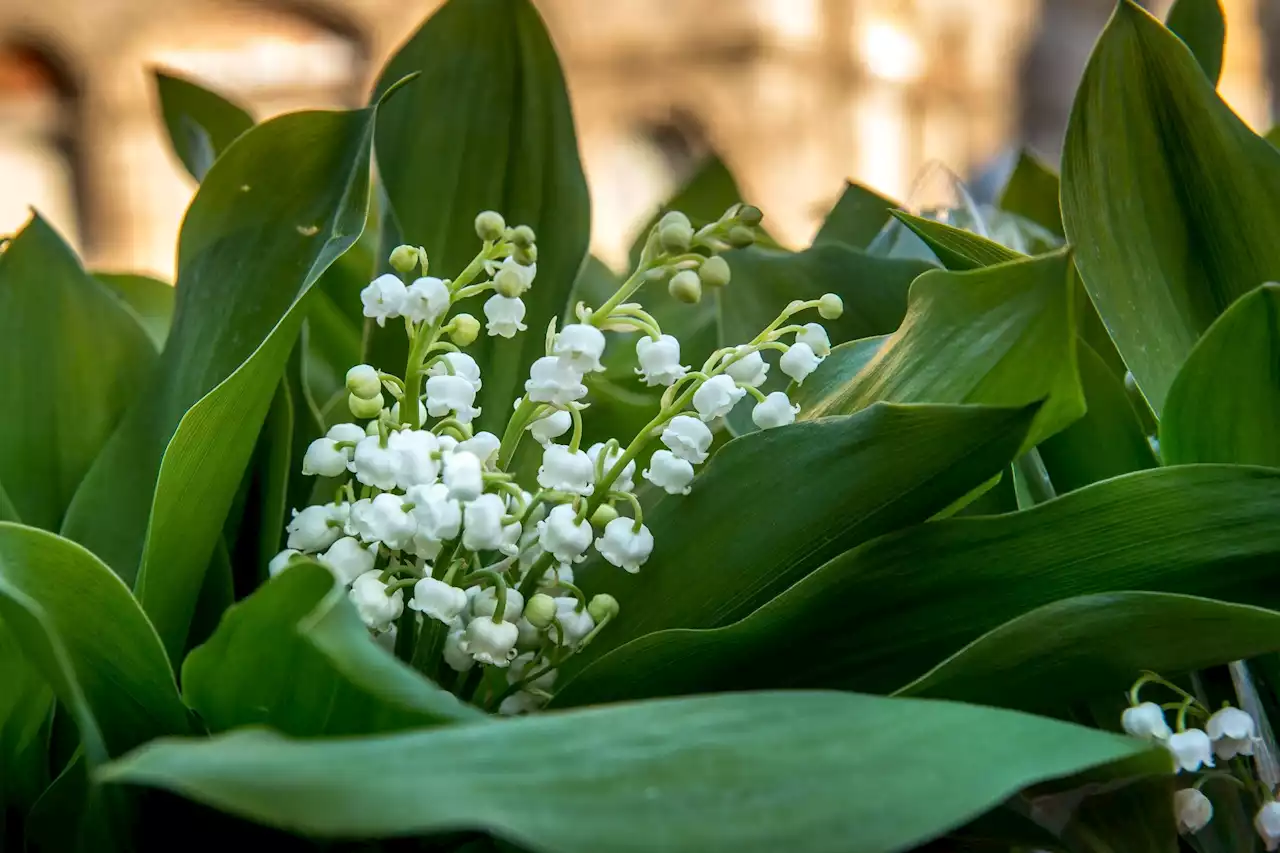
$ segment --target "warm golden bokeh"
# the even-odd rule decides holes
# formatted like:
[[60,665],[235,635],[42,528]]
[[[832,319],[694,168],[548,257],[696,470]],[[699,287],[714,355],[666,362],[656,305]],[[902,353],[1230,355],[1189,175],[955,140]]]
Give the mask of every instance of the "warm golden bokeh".
[[[977,176],[1002,153],[1028,139],[1053,157],[1080,68],[1113,0],[536,0],[561,53],[576,111],[581,149],[593,196],[593,250],[611,262],[621,260],[633,229],[709,149],[721,153],[751,199],[768,211],[771,233],[796,245],[806,241],[847,177],[917,205],[933,202],[931,184],[915,182],[925,165],[936,160],[962,176]],[[302,107],[358,104],[378,67],[435,3],[417,0],[0,0],[0,234],[18,228],[33,205],[62,229],[96,268],[141,270],[172,277],[175,236],[194,187],[164,143],[147,69],[158,64],[191,75],[243,102],[260,118]],[[1224,0],[1230,25],[1221,92],[1256,129],[1269,126],[1272,99],[1266,71],[1265,0]],[[1160,15],[1169,3],[1151,2]]]

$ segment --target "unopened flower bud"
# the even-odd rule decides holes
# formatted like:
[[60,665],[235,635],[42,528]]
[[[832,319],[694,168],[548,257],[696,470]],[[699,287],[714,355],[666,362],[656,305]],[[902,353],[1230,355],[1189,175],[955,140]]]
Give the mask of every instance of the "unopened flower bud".
[[659,232],[659,239],[663,249],[669,253],[676,254],[685,252],[689,250],[694,234],[692,227],[685,223],[674,222],[661,228]]
[[538,254],[536,245],[532,244],[526,246],[514,246],[511,257],[519,264],[526,267],[536,264]]
[[348,406],[353,416],[360,419],[373,418],[377,417],[383,408],[383,401],[381,393],[375,397],[368,399],[359,397],[351,393],[348,398]]
[[695,304],[700,301],[702,294],[701,283],[697,274],[689,270],[683,270],[675,274],[670,281],[668,287],[670,295],[679,301],[688,304]]
[[708,287],[716,288],[725,286],[729,283],[731,276],[729,264],[723,257],[717,255],[709,258],[703,263],[698,271],[698,275],[702,284]]
[[587,606],[587,611],[597,624],[616,616],[620,609],[619,603],[613,596],[606,593],[601,593],[592,597]]
[[754,227],[759,225],[763,218],[762,210],[752,205],[744,204],[738,208],[736,216],[738,221],[749,227]]
[[755,240],[755,233],[748,227],[739,225],[731,228],[725,238],[731,246],[735,248],[745,248],[754,244]]
[[457,345],[461,347],[467,347],[476,340],[480,329],[480,323],[473,315],[463,313],[455,316],[450,323],[450,339]]
[[675,225],[687,227],[692,227],[691,222],[685,214],[677,210],[671,210],[666,213],[660,218],[657,226],[659,231],[670,226]]
[[496,291],[504,297],[509,298],[518,298],[525,292],[525,277],[512,267],[505,267],[498,270],[493,280]]
[[820,297],[818,305],[818,312],[821,318],[828,320],[834,320],[839,318],[843,312],[843,303],[841,298],[837,295],[833,293],[826,293]]
[[477,215],[474,225],[477,236],[482,240],[491,242],[500,240],[506,231],[506,224],[502,215],[494,211],[488,210]]
[[508,235],[508,239],[518,247],[528,247],[533,245],[536,241],[536,235],[532,228],[526,225],[519,225],[509,230]]
[[390,265],[399,272],[406,274],[413,272],[419,263],[420,252],[418,248],[408,245],[400,245],[393,250],[389,258]]
[[346,388],[352,394],[363,399],[371,399],[380,396],[382,387],[378,372],[375,368],[366,364],[360,364],[350,368],[346,375]]
[[602,529],[611,521],[618,517],[618,513],[616,509],[610,505],[606,504],[601,504],[593,513],[590,518],[591,525],[598,529]]
[[554,618],[557,612],[555,599],[544,593],[537,593],[528,600],[525,605],[523,616],[530,624],[539,629],[546,628]]

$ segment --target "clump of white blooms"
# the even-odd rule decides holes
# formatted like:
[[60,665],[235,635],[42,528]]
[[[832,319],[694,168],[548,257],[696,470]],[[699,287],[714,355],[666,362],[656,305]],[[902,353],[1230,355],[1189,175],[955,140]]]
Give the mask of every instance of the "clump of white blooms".
[[[778,370],[800,384],[831,350],[827,332],[819,323],[791,324],[791,317],[809,309],[832,320],[843,310],[836,295],[792,303],[751,341],[717,350],[699,367],[682,363],[681,346],[634,297],[647,283],[664,284],[682,302],[698,301],[703,289],[727,286],[731,268],[719,253],[751,244],[761,212],[737,204],[718,220],[696,230],[685,215],[671,211],[651,230],[638,269],[599,307],[576,304],[572,322],[547,330],[545,355],[533,362],[521,396],[513,402],[484,400],[481,367],[465,350],[482,332],[480,320],[455,310],[464,299],[483,306],[484,333],[508,339],[526,330],[524,294],[537,283],[537,238],[528,226],[509,227],[496,212],[481,212],[474,225],[482,249],[452,280],[429,275],[426,251],[401,245],[390,256],[393,272],[378,276],[361,294],[364,315],[382,326],[402,320],[409,343],[409,358],[400,376],[368,363],[352,366],[346,377],[347,404],[357,422],[336,424],[305,450],[303,472],[333,480],[333,501],[296,510],[287,527],[286,547],[269,565],[273,575],[308,557],[329,568],[372,634],[390,638],[398,655],[461,696],[507,715],[537,710],[548,700],[559,667],[616,619],[620,604],[609,594],[586,595],[574,582],[574,569],[592,555],[628,573],[640,573],[659,543],[644,522],[637,487],[646,481],[668,495],[687,495],[712,451],[715,428],[739,402],[751,397],[753,422],[763,430],[791,424],[798,410],[785,393],[760,391],[771,369],[762,352],[779,352]],[[583,414],[589,410],[587,376],[602,371],[610,333],[637,333],[635,383],[665,389],[656,415],[638,434],[583,446]],[[529,482],[518,482],[511,463],[525,435],[531,436],[540,460]],[[506,670],[503,690],[481,677],[485,666]],[[506,415],[506,425],[489,432],[477,427]]]

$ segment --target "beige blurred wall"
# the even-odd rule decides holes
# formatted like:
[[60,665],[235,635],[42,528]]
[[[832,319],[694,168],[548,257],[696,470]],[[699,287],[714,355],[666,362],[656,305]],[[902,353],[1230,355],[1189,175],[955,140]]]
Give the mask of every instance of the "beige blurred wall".
[[[929,187],[912,188],[925,163],[940,161],[963,176],[1020,138],[1019,72],[1034,40],[1048,38],[1041,0],[536,0],[561,53],[577,118],[581,150],[593,197],[593,251],[620,263],[634,229],[708,148],[722,154],[750,199],[765,209],[773,233],[796,246],[805,243],[848,177],[898,198],[927,205]],[[176,233],[194,187],[170,154],[160,130],[147,68],[158,64],[191,74],[246,103],[260,118],[298,107],[359,104],[380,64],[437,3],[425,0],[0,0],[0,44],[13,47],[0,62],[0,234],[18,227],[33,204],[60,227],[98,268],[135,269],[171,277]],[[1222,91],[1255,127],[1267,124],[1269,106],[1256,4],[1269,0],[1226,0],[1232,19]]]

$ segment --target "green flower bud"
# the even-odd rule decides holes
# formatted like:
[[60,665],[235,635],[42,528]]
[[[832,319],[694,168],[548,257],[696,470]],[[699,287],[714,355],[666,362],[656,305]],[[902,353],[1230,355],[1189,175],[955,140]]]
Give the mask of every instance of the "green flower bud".
[[525,277],[516,269],[509,266],[499,269],[493,280],[496,291],[504,297],[513,298],[521,296],[525,290]]
[[548,627],[557,614],[555,599],[544,593],[537,593],[530,597],[525,605],[523,615],[535,628],[542,629]]
[[617,518],[619,514],[615,508],[607,504],[601,504],[593,513],[590,518],[591,525],[598,529],[602,529],[611,521]]
[[703,285],[714,288],[726,286],[730,282],[731,274],[729,265],[722,256],[712,256],[705,261],[697,272]]
[[479,321],[473,315],[462,313],[455,316],[451,321],[449,335],[453,343],[461,347],[466,347],[475,341],[479,333],[480,327]]
[[726,236],[727,242],[735,248],[745,248],[754,244],[755,240],[755,235],[749,227],[738,225],[731,228]]
[[364,419],[377,417],[383,408],[383,400],[380,392],[375,398],[364,398],[351,394],[348,398],[348,405],[351,412],[356,418]]
[[529,266],[537,262],[537,248],[535,244],[530,244],[527,246],[516,245],[513,250],[512,256],[517,263],[523,266]]
[[762,211],[758,208],[749,204],[744,204],[738,209],[736,218],[743,224],[749,227],[753,227],[757,226],[761,223],[763,216]]
[[597,624],[611,618],[616,617],[620,609],[619,603],[612,595],[601,593],[592,597],[588,604],[587,609],[589,614]]
[[664,250],[669,253],[676,254],[686,252],[690,247],[694,234],[692,226],[682,223],[671,223],[661,228],[659,234],[659,240]]
[[361,364],[353,367],[347,372],[345,382],[347,390],[353,395],[362,399],[367,399],[381,398],[382,384],[377,370],[368,364]]
[[684,270],[675,274],[671,279],[668,285],[669,294],[679,301],[688,304],[695,304],[700,301],[702,294],[701,283],[697,274],[690,270]]
[[533,245],[536,241],[536,235],[532,228],[526,225],[521,225],[509,230],[507,236],[510,241],[517,246],[522,247],[528,247]]
[[819,300],[818,309],[819,314],[823,319],[832,320],[839,318],[843,312],[843,303],[840,297],[833,293],[826,293],[821,296]]
[[419,248],[407,245],[400,245],[393,250],[390,256],[389,261],[392,268],[403,274],[408,274],[414,271],[419,263]]
[[668,227],[673,226],[678,226],[692,229],[692,224],[686,215],[679,211],[672,210],[663,215],[660,219],[657,225],[659,232]]
[[486,210],[477,215],[474,225],[477,236],[484,241],[496,242],[502,238],[506,229],[506,224],[501,214],[490,210]]

